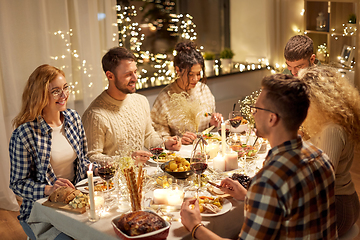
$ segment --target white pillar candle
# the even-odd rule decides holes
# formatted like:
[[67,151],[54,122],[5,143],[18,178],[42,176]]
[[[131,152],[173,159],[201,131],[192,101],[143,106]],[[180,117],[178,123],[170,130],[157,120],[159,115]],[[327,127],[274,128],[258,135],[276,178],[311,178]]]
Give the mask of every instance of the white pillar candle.
[[209,156],[210,159],[212,159],[216,157],[218,153],[219,149],[219,144],[217,143],[208,143],[210,144],[206,145],[206,152]]
[[155,189],[153,192],[153,196],[154,204],[167,204],[167,195],[169,194],[169,190],[165,189]]
[[101,209],[103,206],[105,201],[103,196],[96,196],[94,197],[95,209],[97,210]]
[[167,204],[170,205],[174,206],[179,205],[183,204],[182,203],[184,194],[183,191],[179,190],[172,190],[171,192],[170,190],[167,196]]
[[218,154],[213,160],[213,168],[217,169],[221,171],[225,171],[225,161],[223,156]]
[[92,167],[92,163],[91,163],[87,172],[88,180],[89,195],[90,207],[90,217],[91,219],[95,219],[96,218],[95,209],[94,190],[93,174]]
[[226,150],[226,131],[225,124],[223,121],[221,124],[221,132],[222,148],[222,154],[224,157]]
[[233,170],[238,168],[238,153],[233,151],[226,153],[224,158],[225,162],[225,169],[226,171]]

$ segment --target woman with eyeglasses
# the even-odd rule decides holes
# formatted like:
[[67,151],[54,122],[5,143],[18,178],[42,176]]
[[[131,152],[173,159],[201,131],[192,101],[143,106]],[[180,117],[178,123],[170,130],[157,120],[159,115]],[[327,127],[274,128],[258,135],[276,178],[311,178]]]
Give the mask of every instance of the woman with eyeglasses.
[[308,115],[303,124],[304,140],[309,139],[316,146],[324,151],[328,156],[334,167],[335,175],[335,196],[336,218],[338,233],[339,237],[343,235],[355,224],[359,216],[360,205],[358,195],[351,177],[350,170],[353,161],[354,153],[354,147],[359,146],[360,132],[360,96],[358,90],[354,87],[334,68],[318,66],[299,71],[299,76],[305,83],[308,87],[310,95],[310,106],[308,111]]
[[[86,159],[87,149],[87,143],[82,123],[79,114],[74,110],[66,108],[70,90],[63,71],[55,67],[48,65],[41,65],[35,69],[27,81],[22,97],[22,105],[20,113],[13,119],[13,125],[15,129],[10,140],[9,149],[11,164],[10,187],[14,193],[23,199],[18,218],[26,234],[32,239],[36,239],[32,230],[27,222],[31,212],[33,204],[37,200],[48,196],[58,188],[64,186],[68,186],[74,189],[74,184],[85,178],[87,169],[90,162]],[[60,233],[55,239],[73,239],[63,233]]]

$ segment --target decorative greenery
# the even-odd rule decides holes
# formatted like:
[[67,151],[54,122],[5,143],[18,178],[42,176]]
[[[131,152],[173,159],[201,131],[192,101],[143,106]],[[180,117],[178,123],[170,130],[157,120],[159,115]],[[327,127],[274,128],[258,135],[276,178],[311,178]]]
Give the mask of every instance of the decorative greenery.
[[243,117],[247,120],[248,120],[250,125],[254,126],[255,122],[254,118],[251,112],[250,106],[254,106],[261,91],[261,90],[257,91],[251,93],[253,94],[247,96],[242,100],[240,100],[238,101],[240,105],[240,110]]
[[211,52],[206,52],[203,54],[204,60],[215,60],[215,54]]
[[225,59],[229,59],[233,58],[234,54],[232,50],[228,48],[226,48],[220,52],[220,58]]
[[356,15],[354,14],[350,14],[348,19],[348,23],[352,23],[355,24],[356,22]]

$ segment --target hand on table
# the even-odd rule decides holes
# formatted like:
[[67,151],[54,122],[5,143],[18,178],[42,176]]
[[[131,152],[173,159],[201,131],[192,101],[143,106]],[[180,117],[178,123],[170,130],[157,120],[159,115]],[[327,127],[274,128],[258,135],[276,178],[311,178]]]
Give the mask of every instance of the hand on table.
[[228,194],[229,194],[237,200],[244,200],[247,193],[247,191],[237,180],[233,180],[230,178],[226,178],[222,180],[220,184],[221,188],[222,191]]
[[[192,231],[193,228],[199,223],[201,223],[201,216],[199,207],[199,203],[197,199],[189,199],[185,201],[182,204],[180,213],[181,219],[182,224],[186,227],[188,231]],[[191,204],[194,204],[194,208],[193,209],[191,208],[190,207]]]
[[193,142],[197,137],[198,136],[194,133],[190,132],[185,132],[187,133],[184,133],[181,139],[181,143],[185,145],[188,145],[193,143]]
[[219,127],[222,121],[222,114],[218,113],[213,113],[211,114],[210,125],[212,126]]
[[135,161],[135,165],[142,164],[146,163],[147,159],[148,161],[150,157],[154,155],[153,154],[147,151],[140,150],[133,152],[131,155],[131,156],[134,160]]
[[50,185],[46,185],[45,188],[44,193],[45,195],[49,195],[53,192],[58,188],[62,187],[63,186],[67,186],[73,188],[75,188],[73,184],[67,179],[62,178],[58,178],[52,186]]
[[181,140],[180,142],[177,136],[172,136],[174,137],[169,137],[165,142],[165,148],[169,150],[179,151],[181,147]]

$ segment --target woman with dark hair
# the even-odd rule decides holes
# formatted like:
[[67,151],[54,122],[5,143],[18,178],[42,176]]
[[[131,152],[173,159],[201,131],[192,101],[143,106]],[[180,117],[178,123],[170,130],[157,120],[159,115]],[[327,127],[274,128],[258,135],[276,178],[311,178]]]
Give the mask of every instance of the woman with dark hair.
[[[206,78],[204,74],[204,59],[200,52],[196,47],[196,43],[189,41],[185,41],[177,44],[175,48],[177,53],[174,59],[174,65],[177,76],[174,82],[171,83],[162,90],[157,97],[152,108],[151,113],[154,128],[160,134],[164,136],[173,136],[177,135],[182,136],[182,144],[191,144],[196,137],[196,132],[200,132],[211,126],[217,127],[220,122],[222,117],[220,113],[215,113],[215,99],[209,88],[206,84]],[[175,109],[172,96],[185,96],[189,103],[196,103],[187,105],[193,113],[181,115],[180,109]],[[211,116],[205,116],[205,113],[211,113]],[[180,108],[184,108],[183,104]],[[197,106],[192,108],[190,106]]]
[[[64,71],[46,64],[38,67],[34,71],[30,76],[25,87],[22,97],[22,106],[20,112],[13,121],[13,126],[16,128],[12,134],[9,145],[9,149],[11,164],[10,187],[14,193],[23,198],[18,218],[26,234],[32,239],[37,239],[27,222],[29,218],[34,202],[37,200],[48,196],[58,188],[65,186],[73,188],[75,184],[86,177],[86,171],[90,162],[86,159],[87,149],[87,143],[82,123],[80,117],[77,112],[66,107],[70,91],[69,86],[66,81]],[[59,232],[55,239],[73,239],[65,234]]]
[[352,165],[354,154],[354,148],[358,145],[360,137],[360,96],[358,90],[349,83],[335,68],[315,66],[300,71],[299,76],[309,88],[310,96],[310,105],[307,117],[303,124],[304,140],[309,139],[316,146],[324,151],[328,156],[334,167],[335,175],[335,194],[336,220],[339,237],[345,234],[356,222],[359,216],[360,205],[358,195],[351,177],[350,170]]

